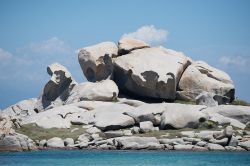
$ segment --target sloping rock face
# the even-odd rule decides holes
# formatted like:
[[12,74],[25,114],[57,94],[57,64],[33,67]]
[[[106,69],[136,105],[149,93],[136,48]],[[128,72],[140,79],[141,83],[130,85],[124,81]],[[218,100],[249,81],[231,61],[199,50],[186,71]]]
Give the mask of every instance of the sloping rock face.
[[118,43],[118,54],[121,55],[127,54],[132,51],[138,49],[147,48],[151,47],[148,44],[140,40],[129,38],[122,38]]
[[95,112],[93,121],[95,126],[104,131],[109,130],[114,130],[129,127],[134,125],[135,123],[134,119],[129,116],[125,115],[124,116],[124,112],[131,110],[133,107],[123,104],[111,104],[108,106],[103,106],[95,109],[94,112]]
[[114,75],[114,79],[120,89],[126,92],[131,93],[137,95],[141,97],[152,98],[165,99],[174,100],[176,96],[176,88],[180,78],[183,72],[190,62],[188,58],[181,53],[161,47],[157,48],[148,48],[135,50],[125,55],[118,57],[114,59],[114,66],[115,70]]
[[78,58],[82,70],[88,81],[92,82],[104,80],[108,78],[112,78],[113,67],[112,62],[112,57],[116,57],[118,53],[118,49],[115,43],[111,42],[104,42],[96,45],[83,48],[79,51]]
[[12,124],[13,124],[9,116],[8,115],[0,114],[0,138],[2,138],[6,135],[7,135],[11,134],[15,132],[12,128]]
[[104,81],[94,83],[90,82],[86,82],[75,86],[72,90],[69,95],[69,97],[66,102],[66,104],[68,104],[81,101],[84,100],[104,101],[114,101],[116,100],[118,96],[119,90],[116,84],[111,80],[102,80]]
[[177,98],[181,100],[188,100],[195,101],[195,98],[201,93],[205,91],[205,92],[209,92],[218,95],[223,96],[229,99],[229,101],[233,101],[235,92],[234,86],[232,81],[230,77],[224,72],[210,66],[204,62],[200,61],[196,61],[198,62],[194,62],[189,66],[187,68],[183,74],[181,78],[179,83],[178,90]]
[[26,136],[15,132],[12,128],[13,123],[8,115],[0,114],[0,152],[3,151],[22,151],[35,150],[37,149],[34,142]]
[[178,104],[169,104],[166,108],[166,109],[163,113],[161,119],[161,129],[166,129],[170,128],[178,129],[187,127],[190,128],[197,128],[199,125],[201,123],[205,121],[206,121],[207,116],[203,113],[199,111],[205,107],[203,106],[190,105]]
[[248,106],[244,106],[226,105],[221,105],[217,107],[210,107],[203,110],[201,111],[204,113],[210,114],[210,116],[213,116],[214,114],[218,114],[225,117],[240,121],[240,122],[245,124],[250,121],[250,107]]
[[22,125],[27,124],[35,123],[38,126],[44,128],[70,128],[71,124],[71,119],[75,117],[73,116],[79,116],[79,115],[87,110],[79,108],[79,107],[71,105],[67,105],[65,106],[61,106],[36,114],[30,116],[22,121]]
[[60,64],[56,63],[54,63],[47,67],[47,71],[48,73],[51,77],[50,79],[45,86],[35,106],[36,113],[37,112],[39,112],[49,108],[52,108],[58,106],[63,105],[63,101],[67,99],[69,94],[73,87],[77,84],[72,77],[70,73],[65,67]]
[[36,150],[37,148],[34,142],[26,136],[21,134],[15,133],[12,135],[8,135],[6,136],[2,139],[0,139],[0,151],[25,151]]
[[21,119],[34,114],[37,113],[34,110],[36,102],[37,102],[37,99],[35,98],[30,98],[32,99],[23,100],[13,105],[12,105],[1,111],[2,114],[7,115],[11,117],[11,119]]
[[149,148],[153,146],[156,147],[158,145],[159,147],[159,141],[154,137],[138,137],[135,136],[131,137],[119,137],[115,139],[115,143],[118,149],[135,149],[133,150],[145,149]]

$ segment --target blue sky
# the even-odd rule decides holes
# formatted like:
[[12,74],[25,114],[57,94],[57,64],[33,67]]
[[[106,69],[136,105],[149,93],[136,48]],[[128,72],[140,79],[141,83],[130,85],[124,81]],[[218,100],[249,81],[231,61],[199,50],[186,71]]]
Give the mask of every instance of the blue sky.
[[42,0],[38,1],[28,0],[0,0],[0,108],[2,109],[16,102],[27,98],[39,96],[44,84],[48,81],[49,77],[46,71],[46,66],[54,62],[59,62],[66,66],[70,71],[76,80],[80,82],[86,81],[81,71],[77,58],[77,50],[82,47],[105,41],[112,41],[116,42],[125,34],[134,35],[138,35],[154,45],[162,45],[168,48],[183,52],[195,60],[203,60],[207,62],[211,65],[225,71],[230,75],[234,82],[236,87],[236,97],[250,101],[250,70],[248,66],[250,62],[250,1],[246,0],[211,0],[207,1],[193,0],[128,0],[124,1],[112,0],[80,0],[71,1],[67,0]]

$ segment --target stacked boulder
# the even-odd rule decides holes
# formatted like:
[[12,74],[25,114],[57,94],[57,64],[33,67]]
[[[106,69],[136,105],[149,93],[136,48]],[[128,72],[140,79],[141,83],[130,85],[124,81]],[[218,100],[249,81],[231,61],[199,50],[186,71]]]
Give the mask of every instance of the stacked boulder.
[[220,104],[233,101],[235,92],[233,83],[230,77],[224,72],[210,66],[204,62],[198,61],[193,61],[182,53],[162,47],[151,47],[144,42],[136,39],[123,38],[118,42],[118,46],[111,42],[106,42],[87,47],[81,49],[78,55],[80,65],[85,76],[90,82],[100,81],[106,79],[113,79],[118,86],[120,91],[131,96],[137,96],[143,98],[151,98],[161,100],[173,101],[177,99],[191,101],[195,101],[197,96],[204,92],[208,92],[212,94],[215,100],[218,100]]

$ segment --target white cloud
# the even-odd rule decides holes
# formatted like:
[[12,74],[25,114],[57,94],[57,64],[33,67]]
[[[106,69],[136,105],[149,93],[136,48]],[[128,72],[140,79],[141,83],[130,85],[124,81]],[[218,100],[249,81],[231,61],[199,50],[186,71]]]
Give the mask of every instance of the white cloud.
[[34,42],[29,44],[29,45],[18,50],[20,52],[30,52],[40,54],[55,54],[59,53],[64,54],[69,54],[73,52],[71,48],[68,44],[61,40],[56,37],[53,37],[49,39],[44,41],[38,42]]
[[232,66],[245,67],[249,64],[250,60],[250,57],[237,56],[231,57],[233,56],[222,56],[219,60],[220,63],[225,66],[229,66],[227,67]]
[[9,52],[1,48],[0,49],[0,62],[4,62],[5,60],[9,60],[12,56],[13,55]]
[[141,27],[134,32],[128,33],[123,34],[122,37],[123,38],[125,37],[138,39],[143,41],[151,45],[160,45],[167,41],[168,31],[163,29],[158,29],[153,25],[146,25]]
[[219,62],[222,68],[223,67],[224,67],[228,69],[232,69],[245,72],[250,70],[249,69],[248,65],[250,64],[250,57],[248,56],[222,56],[219,60]]

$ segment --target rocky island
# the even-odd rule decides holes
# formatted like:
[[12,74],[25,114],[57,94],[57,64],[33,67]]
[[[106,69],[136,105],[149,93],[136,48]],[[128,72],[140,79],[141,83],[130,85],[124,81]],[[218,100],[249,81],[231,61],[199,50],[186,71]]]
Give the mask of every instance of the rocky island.
[[21,101],[0,111],[0,151],[24,151],[48,149],[87,149],[110,150],[186,150],[203,151],[212,150],[245,151],[250,150],[250,106],[232,105],[235,99],[235,88],[233,82],[228,74],[213,67],[202,61],[195,61],[182,53],[162,47],[153,47],[142,41],[129,38],[123,38],[118,43],[106,42],[80,49],[78,56],[80,66],[85,76],[89,82],[77,83],[65,66],[57,63],[52,64],[47,67],[47,72],[51,77],[42,90],[39,97]]

